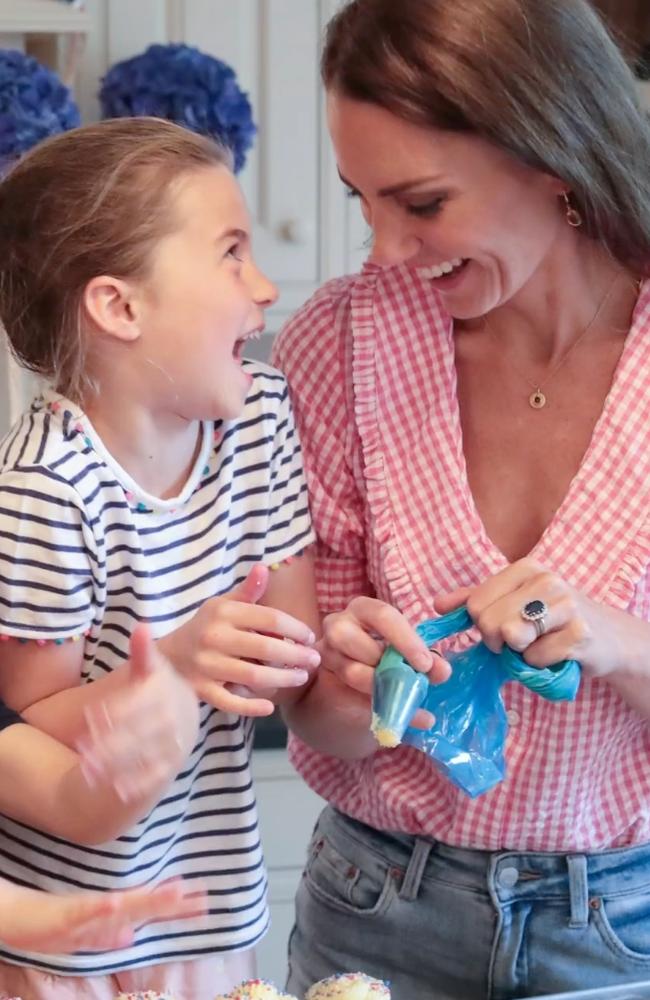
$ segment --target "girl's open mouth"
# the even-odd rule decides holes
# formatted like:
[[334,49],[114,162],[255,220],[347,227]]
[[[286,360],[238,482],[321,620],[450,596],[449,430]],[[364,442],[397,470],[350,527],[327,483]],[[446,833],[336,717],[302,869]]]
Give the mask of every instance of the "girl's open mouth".
[[236,340],[233,350],[233,356],[237,361],[241,361],[246,343],[251,340],[259,340],[261,337],[263,332],[263,328],[256,328]]

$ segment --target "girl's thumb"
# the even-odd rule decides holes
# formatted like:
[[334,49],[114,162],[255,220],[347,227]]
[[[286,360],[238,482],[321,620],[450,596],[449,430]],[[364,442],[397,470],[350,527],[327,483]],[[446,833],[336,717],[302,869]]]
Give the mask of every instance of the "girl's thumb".
[[232,590],[227,596],[232,600],[248,603],[257,603],[263,596],[267,588],[269,577],[269,569],[262,563],[257,563],[252,568],[245,579]]
[[159,654],[156,648],[149,629],[146,625],[139,623],[132,634],[130,642],[130,653],[129,657],[130,669],[130,679],[134,681],[143,680],[153,673],[156,667],[156,658]]

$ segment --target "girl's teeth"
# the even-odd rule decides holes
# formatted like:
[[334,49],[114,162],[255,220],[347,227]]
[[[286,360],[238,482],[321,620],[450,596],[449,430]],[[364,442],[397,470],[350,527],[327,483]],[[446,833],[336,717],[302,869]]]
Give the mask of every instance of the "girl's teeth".
[[417,269],[418,273],[423,277],[428,279],[439,278],[452,272],[463,264],[463,258],[456,258],[452,260],[442,262],[439,264]]
[[259,340],[262,335],[262,331],[258,330],[244,336],[238,339],[235,344],[235,349],[238,350],[242,349],[246,343],[250,340]]

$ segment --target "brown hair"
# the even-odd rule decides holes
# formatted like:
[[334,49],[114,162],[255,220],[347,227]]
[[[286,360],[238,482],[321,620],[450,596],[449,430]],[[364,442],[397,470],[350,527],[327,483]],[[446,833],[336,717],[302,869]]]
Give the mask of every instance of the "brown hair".
[[214,165],[230,165],[230,153],[207,138],[164,120],[147,117],[109,120],[73,130],[45,141],[21,159],[0,184],[0,318],[18,361],[27,368],[46,377],[59,391],[79,401],[90,385],[86,370],[87,348],[82,326],[81,304],[85,287],[92,278],[103,274],[137,280],[146,276],[154,244],[173,229],[176,222],[172,203],[173,184],[188,173]]
[[375,104],[416,125],[478,134],[526,164],[563,180],[571,191],[572,204],[584,218],[583,232],[601,243],[616,260],[637,273],[650,274],[650,124],[640,108],[632,74],[600,18],[586,0],[352,0],[329,22],[321,67],[325,86],[351,98]]

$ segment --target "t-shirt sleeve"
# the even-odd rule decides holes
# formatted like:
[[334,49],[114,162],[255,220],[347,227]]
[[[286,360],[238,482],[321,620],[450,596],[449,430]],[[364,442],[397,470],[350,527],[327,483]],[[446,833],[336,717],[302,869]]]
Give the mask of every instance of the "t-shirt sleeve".
[[325,614],[342,610],[354,596],[374,594],[367,572],[364,503],[357,484],[361,474],[355,475],[355,462],[360,459],[355,443],[351,394],[346,375],[347,337],[350,321],[346,279],[327,285],[289,321],[277,339],[272,361],[287,377],[298,430],[301,440],[313,522],[316,535],[316,577],[320,609]]
[[0,731],[6,729],[15,724],[24,722],[20,715],[0,701]]
[[0,473],[0,635],[28,640],[60,640],[82,635],[91,627],[94,607],[94,581],[99,568],[94,535],[80,498],[72,486],[46,468],[30,468],[23,470],[6,470]]
[[278,407],[269,472],[270,478],[269,521],[265,544],[265,562],[272,565],[299,553],[315,541],[309,509],[307,487],[303,467],[301,447],[288,392],[286,381],[278,375]]

